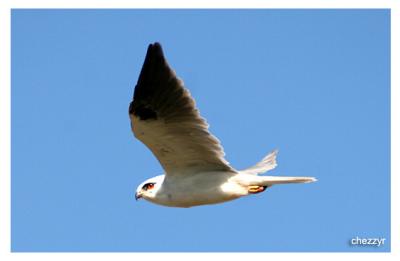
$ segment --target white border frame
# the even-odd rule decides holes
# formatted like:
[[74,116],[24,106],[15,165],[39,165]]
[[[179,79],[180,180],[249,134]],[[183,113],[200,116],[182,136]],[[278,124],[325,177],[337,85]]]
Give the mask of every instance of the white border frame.
[[[108,1],[102,0],[46,0],[0,0],[0,120],[0,237],[0,260],[68,260],[72,258],[90,258],[99,261],[112,259],[125,260],[156,260],[173,258],[175,260],[202,260],[206,258],[249,259],[271,258],[279,260],[290,258],[313,260],[333,260],[345,258],[369,260],[399,258],[400,231],[399,202],[398,204],[399,192],[395,189],[399,187],[399,161],[394,160],[399,156],[399,104],[394,103],[399,101],[399,55],[398,46],[400,46],[399,36],[400,10],[400,1],[394,0],[359,0],[337,0],[333,1],[323,0],[268,0],[241,0],[222,1],[218,3],[214,0],[196,0],[192,1],[176,0],[165,1],[161,0],[149,0],[145,1],[121,0]],[[11,190],[11,72],[11,12],[12,8],[387,8],[391,9],[391,46],[397,48],[391,48],[391,163],[391,253],[166,253],[17,253],[11,253],[11,229],[10,224]]]

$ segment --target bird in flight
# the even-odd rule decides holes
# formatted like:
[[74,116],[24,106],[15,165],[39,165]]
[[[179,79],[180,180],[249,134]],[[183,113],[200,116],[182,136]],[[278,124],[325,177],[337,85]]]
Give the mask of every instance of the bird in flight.
[[166,174],[151,178],[140,184],[136,191],[135,199],[142,198],[156,204],[172,207],[188,207],[226,202],[241,197],[262,192],[272,185],[292,183],[307,183],[317,181],[312,177],[297,177],[263,176],[259,175],[275,168],[277,151],[273,151],[252,167],[239,171],[232,167],[225,159],[223,149],[218,139],[209,132],[206,120],[201,117],[193,99],[181,80],[176,75],[167,62],[160,44],[156,42],[149,45],[143,66],[129,108],[131,127],[135,137],[145,144],[157,158]]

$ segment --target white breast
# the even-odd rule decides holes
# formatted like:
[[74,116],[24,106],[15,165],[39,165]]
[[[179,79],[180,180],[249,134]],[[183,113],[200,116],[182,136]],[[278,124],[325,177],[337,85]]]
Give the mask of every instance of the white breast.
[[215,204],[235,199],[248,193],[242,186],[232,181],[232,172],[209,172],[203,173],[199,173],[184,175],[171,175],[166,177],[156,196],[152,201],[154,203],[167,206],[180,207],[188,207],[209,204]]

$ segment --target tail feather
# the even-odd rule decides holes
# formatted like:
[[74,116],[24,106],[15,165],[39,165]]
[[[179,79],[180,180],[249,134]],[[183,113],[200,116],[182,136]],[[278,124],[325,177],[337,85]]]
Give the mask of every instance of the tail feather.
[[276,184],[280,184],[299,183],[308,183],[317,181],[317,179],[313,177],[287,177],[281,176],[283,177],[275,176],[260,176],[260,178],[256,185],[263,186],[268,186]]
[[317,181],[317,179],[313,177],[296,177],[274,176],[260,176],[258,175],[273,169],[277,166],[276,159],[277,154],[279,150],[274,150],[261,160],[260,162],[253,166],[242,171],[240,171],[244,174],[250,174],[251,176],[246,175],[246,181],[247,185],[266,186],[270,186],[276,184],[302,183],[308,183]]
[[258,175],[266,172],[273,169],[277,166],[276,160],[276,156],[278,152],[278,150],[274,150],[271,152],[266,156],[259,162],[255,165],[249,168],[243,170],[243,172],[248,173],[246,174]]

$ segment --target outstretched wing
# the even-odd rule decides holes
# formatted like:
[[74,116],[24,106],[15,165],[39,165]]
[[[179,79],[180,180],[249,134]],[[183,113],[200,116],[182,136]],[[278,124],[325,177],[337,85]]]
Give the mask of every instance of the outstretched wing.
[[167,174],[207,171],[235,171],[224,158],[224,151],[217,138],[210,133],[205,119],[201,117],[193,99],[181,80],[177,78],[174,71],[170,68],[165,58],[160,43],[155,43],[149,45],[144,63],[134,93],[129,109],[132,130],[135,136],[149,148],[157,158]]

